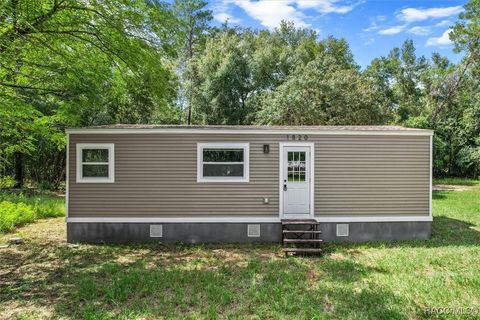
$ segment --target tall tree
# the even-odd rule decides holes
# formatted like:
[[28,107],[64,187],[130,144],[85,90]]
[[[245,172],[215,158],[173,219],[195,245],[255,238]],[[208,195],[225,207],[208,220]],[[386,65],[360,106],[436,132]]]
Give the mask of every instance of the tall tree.
[[228,31],[220,34],[208,41],[204,54],[193,61],[198,74],[195,85],[196,90],[191,103],[195,106],[194,118],[197,123],[206,124],[250,124],[254,113],[250,103],[250,99],[255,89],[252,77],[252,55],[254,51],[253,35],[247,32],[237,33],[233,31]]
[[468,77],[468,72],[473,72],[478,76],[480,72],[480,0],[472,0],[465,5],[465,11],[461,13],[458,20],[449,36],[453,42],[457,53],[463,52],[465,55],[458,67],[456,72],[444,78],[444,83],[439,90],[443,90],[443,94],[438,101],[433,111],[432,122],[435,122],[439,113],[441,113],[452,97],[457,93],[461,86],[464,79]]
[[384,123],[386,117],[382,112],[383,108],[379,105],[376,92],[369,83],[356,68],[346,68],[337,62],[338,56],[325,52],[306,65],[297,69],[285,82],[272,91],[265,93],[262,98],[260,110],[258,114],[257,122],[261,124],[276,125],[363,125]]
[[174,0],[173,9],[180,23],[178,32],[180,44],[182,49],[179,55],[179,71],[182,82],[181,102],[186,110],[186,121],[189,126],[192,121],[192,103],[193,79],[196,75],[196,70],[192,67],[190,63],[197,53],[203,50],[205,42],[207,38],[207,33],[210,28],[209,23],[213,18],[212,11],[205,9],[207,2],[203,0]]
[[[126,1],[120,5],[117,1],[33,0],[12,0],[3,2],[0,11],[0,107],[0,119],[1,131],[5,130],[4,125],[13,123],[18,114],[35,115],[27,130],[19,123],[8,130],[23,135],[23,139],[18,139],[13,135],[10,140],[2,141],[3,158],[11,162],[11,149],[22,155],[16,162],[20,168],[26,160],[25,156],[33,156],[33,151],[17,141],[34,141],[43,136],[37,132],[45,126],[61,133],[66,125],[84,125],[115,122],[119,120],[108,116],[108,102],[112,100],[112,91],[122,89],[131,100],[129,107],[136,113],[148,113],[144,117],[132,118],[142,121],[165,109],[170,110],[170,102],[174,100],[174,76],[164,61],[170,58],[175,43],[165,36],[167,30],[175,28],[175,21],[167,7],[160,3],[147,3],[142,0]],[[51,143],[59,153],[64,146],[65,140],[52,136]],[[146,101],[150,106],[144,109]]]
[[440,138],[443,138],[446,152],[442,154],[449,160],[443,168],[443,173],[451,175],[472,176],[477,178],[480,174],[480,0],[472,0],[465,5],[465,10],[460,14],[459,19],[453,28],[450,37],[455,46],[455,51],[464,53],[464,59],[451,72],[440,78],[432,96],[432,111],[431,124],[437,131]]
[[419,116],[422,112],[422,101],[423,96],[421,76],[429,66],[426,58],[422,56],[418,58],[416,56],[413,41],[408,40],[403,43],[402,48],[395,48],[391,50],[388,56],[374,59],[364,72],[375,84],[384,93],[384,97],[390,104],[389,108],[395,116],[394,122],[401,123],[410,117]]

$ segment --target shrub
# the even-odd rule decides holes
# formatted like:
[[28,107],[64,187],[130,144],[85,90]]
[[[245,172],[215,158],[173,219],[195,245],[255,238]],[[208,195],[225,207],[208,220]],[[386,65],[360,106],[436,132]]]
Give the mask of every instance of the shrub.
[[40,219],[52,217],[59,217],[64,215],[64,199],[58,197],[54,197],[44,194],[28,195],[24,193],[18,193],[2,192],[0,195],[0,232],[10,231],[16,227],[35,221],[36,219]]
[[9,176],[3,176],[5,177],[0,177],[0,190],[5,189],[9,189],[14,187],[16,183],[16,181],[13,177]]
[[15,203],[8,201],[2,201],[0,204],[0,231],[5,232],[11,230],[17,226],[32,222],[34,221],[36,217],[34,208],[32,206],[22,203]]
[[56,199],[51,199],[39,198],[35,200],[34,209],[36,213],[37,219],[47,218],[52,217],[57,217],[64,216],[64,208],[63,201]]

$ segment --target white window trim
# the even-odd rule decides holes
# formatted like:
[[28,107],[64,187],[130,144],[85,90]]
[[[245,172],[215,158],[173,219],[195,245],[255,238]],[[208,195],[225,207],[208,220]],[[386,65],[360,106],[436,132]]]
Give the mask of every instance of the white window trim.
[[[249,182],[249,143],[197,143],[197,182],[201,183],[208,182]],[[203,177],[203,150],[206,148],[223,149],[238,148],[236,149],[242,148],[244,151],[244,160],[243,162],[244,166],[243,177]],[[236,162],[228,162],[229,165]]]
[[[115,154],[114,149],[114,144],[100,143],[76,143],[76,170],[77,168],[76,181],[78,183],[114,183],[114,175],[115,171],[114,166],[115,163],[114,158]],[[83,170],[82,153],[83,149],[108,149],[108,177],[83,177]]]

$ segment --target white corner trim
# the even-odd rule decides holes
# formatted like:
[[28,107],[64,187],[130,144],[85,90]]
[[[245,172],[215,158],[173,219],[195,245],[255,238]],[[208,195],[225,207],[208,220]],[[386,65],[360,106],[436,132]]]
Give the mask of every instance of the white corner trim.
[[433,165],[433,140],[433,136],[430,136],[430,150],[429,169],[429,215],[432,219],[433,216],[432,211],[432,185]]
[[[315,142],[293,141],[289,141],[287,142],[279,142],[279,216],[283,218],[295,218],[299,219],[310,218],[314,218],[314,203],[315,205],[314,197],[315,191],[314,180],[315,152]],[[310,210],[309,215],[284,215],[283,210],[283,188],[284,172],[283,168],[284,164],[284,148],[289,146],[294,147],[310,147],[310,172],[309,176],[310,184]]]
[[[114,183],[115,169],[115,158],[114,143],[76,143],[76,183]],[[83,177],[82,154],[83,149],[108,149],[108,177]]]
[[[232,182],[249,183],[249,143],[225,142],[219,142],[215,143],[197,143],[197,183],[227,183]],[[217,149],[226,148],[224,149],[232,148],[244,149],[243,173],[243,177],[203,177],[203,148],[219,148]]]
[[72,134],[141,134],[162,133],[177,134],[181,133],[196,134],[263,134],[267,135],[275,134],[290,135],[294,134],[321,135],[342,135],[393,136],[431,136],[434,132],[430,130],[373,130],[333,130],[305,129],[298,130],[282,129],[200,129],[178,128],[155,128],[157,129],[139,128],[110,129],[104,128],[73,128],[68,130],[65,132]]
[[347,216],[343,217],[337,216],[315,216],[315,219],[321,223],[323,222],[327,223],[332,222],[428,222],[432,221],[432,217],[426,215],[420,216],[411,215],[409,216]]
[[69,164],[70,144],[70,136],[67,132],[66,137],[66,165],[65,169],[66,171],[65,176],[65,186],[66,190],[65,197],[65,215],[68,220],[69,212],[69,179],[70,171]]
[[[242,216],[224,216],[194,217],[67,217],[67,223],[280,223],[280,218],[272,216],[251,216],[246,215]],[[315,216],[315,219],[321,223],[337,223],[360,222],[430,222],[433,220],[428,216],[350,216],[346,217],[324,216]]]

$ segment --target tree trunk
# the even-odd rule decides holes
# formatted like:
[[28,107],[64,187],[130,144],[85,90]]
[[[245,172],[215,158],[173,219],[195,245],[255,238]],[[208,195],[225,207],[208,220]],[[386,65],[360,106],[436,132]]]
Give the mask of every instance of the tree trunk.
[[[191,125],[192,107],[192,92],[191,94],[192,88],[192,76],[190,75],[191,69],[189,72],[188,78],[188,82],[189,88],[187,94],[187,105],[188,103],[187,109],[188,107],[187,114],[187,125]],[[188,67],[193,57],[193,28],[191,28],[188,35],[187,42],[187,59],[186,64]]]
[[15,155],[15,177],[16,183],[15,187],[18,188],[22,188],[23,186],[23,157],[22,153],[18,152],[16,152]]

